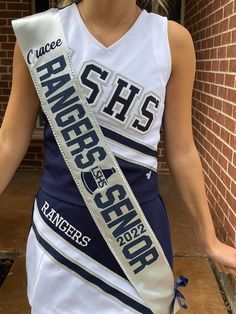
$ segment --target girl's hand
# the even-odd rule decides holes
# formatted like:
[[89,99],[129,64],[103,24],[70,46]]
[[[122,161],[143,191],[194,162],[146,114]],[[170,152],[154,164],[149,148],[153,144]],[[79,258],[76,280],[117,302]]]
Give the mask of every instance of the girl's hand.
[[231,274],[235,276],[236,276],[236,249],[230,246],[225,244],[216,238],[216,239],[212,245],[206,250],[206,252],[216,265],[217,268],[219,272],[222,272],[226,274]]

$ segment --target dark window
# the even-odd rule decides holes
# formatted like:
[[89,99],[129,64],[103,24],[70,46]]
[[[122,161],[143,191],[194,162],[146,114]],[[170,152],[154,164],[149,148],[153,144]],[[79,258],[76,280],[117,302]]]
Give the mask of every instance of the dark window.
[[49,0],[35,0],[35,12],[38,13],[46,10],[49,9]]
[[173,0],[168,2],[169,4],[169,19],[172,20],[176,21],[176,22],[180,23],[181,17],[181,0]]
[[[35,3],[35,13],[43,12],[44,11],[49,9],[49,0],[36,0],[34,1]],[[43,115],[40,109],[38,120],[37,123],[38,128],[39,127],[43,127],[45,122],[44,121]]]

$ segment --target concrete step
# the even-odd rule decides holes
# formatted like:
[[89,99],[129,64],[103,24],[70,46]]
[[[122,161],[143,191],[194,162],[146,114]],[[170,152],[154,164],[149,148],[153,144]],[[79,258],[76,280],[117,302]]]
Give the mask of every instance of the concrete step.
[[26,314],[30,313],[30,308],[27,301],[26,288],[26,284],[25,261],[25,257],[17,257],[17,258],[11,268],[9,273],[0,289],[0,314]]
[[180,274],[189,279],[188,285],[185,287],[180,287],[179,289],[183,294],[189,305],[188,310],[182,309],[177,313],[202,314],[228,314],[227,308],[220,293],[217,282],[211,268],[209,263],[208,258],[200,257],[174,257],[174,276],[176,280]]

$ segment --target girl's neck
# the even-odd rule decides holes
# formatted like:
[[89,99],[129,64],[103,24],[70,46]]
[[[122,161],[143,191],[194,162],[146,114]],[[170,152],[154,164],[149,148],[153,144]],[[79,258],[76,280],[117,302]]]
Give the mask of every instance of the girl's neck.
[[137,11],[136,0],[83,0],[78,4],[80,8],[82,5],[82,10],[86,11],[86,15],[90,21],[94,21],[92,22],[99,27],[106,26],[114,27],[122,22],[122,24],[129,23],[134,16]]

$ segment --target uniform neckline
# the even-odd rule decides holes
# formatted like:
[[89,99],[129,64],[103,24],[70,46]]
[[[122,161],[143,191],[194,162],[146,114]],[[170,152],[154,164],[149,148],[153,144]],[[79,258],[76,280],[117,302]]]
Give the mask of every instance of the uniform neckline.
[[107,51],[108,51],[114,48],[120,44],[127,39],[130,35],[130,34],[134,32],[137,27],[141,22],[142,21],[144,16],[147,11],[144,9],[142,10],[138,16],[135,21],[129,29],[119,38],[112,44],[108,46],[103,45],[90,31],[84,22],[82,18],[76,3],[73,3],[72,5],[75,13],[76,15],[76,20],[79,21],[80,24],[84,30],[88,35],[91,40],[92,41],[101,48]]

